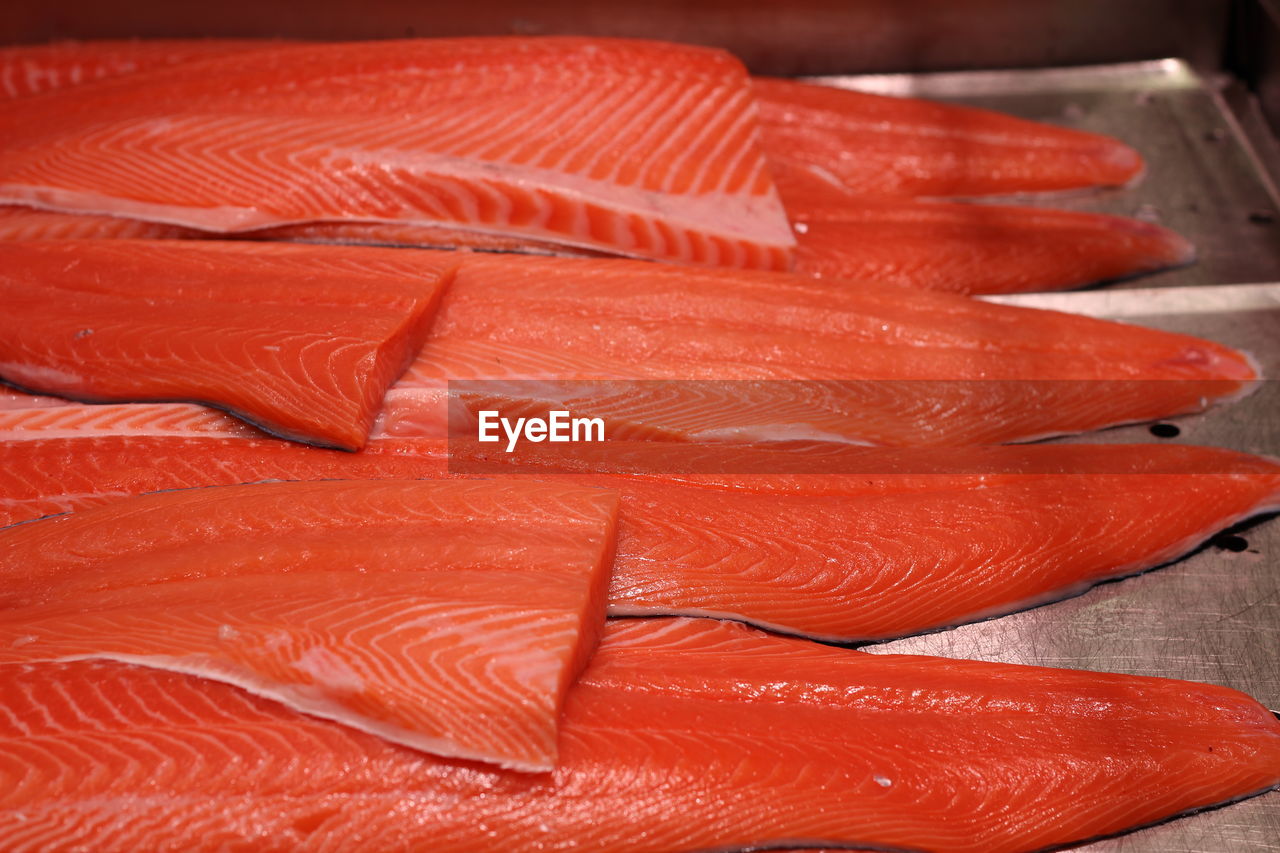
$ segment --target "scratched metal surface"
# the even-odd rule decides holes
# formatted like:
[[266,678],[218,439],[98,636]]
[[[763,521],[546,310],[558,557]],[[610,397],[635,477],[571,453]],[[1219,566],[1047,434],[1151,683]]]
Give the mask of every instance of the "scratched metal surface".
[[1191,238],[1198,248],[1198,264],[1110,286],[1114,287],[1191,286],[1280,280],[1280,194],[1276,189],[1276,149],[1274,139],[1251,137],[1223,98],[1229,80],[1202,78],[1181,61],[1172,59],[1079,68],[809,78],[823,83],[885,94],[918,96],[998,110],[1026,118],[1113,135],[1141,151],[1149,167],[1141,182],[1132,188],[1015,201],[1133,216],[1164,224]]
[[[1210,546],[1178,562],[1145,575],[1099,586],[1079,597],[991,621],[872,647],[873,652],[917,653],[1180,678],[1217,683],[1248,692],[1274,710],[1280,710],[1280,517],[1272,516],[1238,532],[1249,544],[1241,553]],[[1070,311],[1211,338],[1252,352],[1266,375],[1280,376],[1280,283],[1171,289],[1111,290],[998,297],[994,301]],[[1095,853],[1214,853],[1280,849],[1280,791],[1080,848]],[[1197,415],[1171,420],[1182,433],[1169,441],[1206,444],[1280,456],[1280,380],[1271,380],[1244,400]],[[1071,440],[1092,442],[1159,441],[1144,425],[1107,431]]]

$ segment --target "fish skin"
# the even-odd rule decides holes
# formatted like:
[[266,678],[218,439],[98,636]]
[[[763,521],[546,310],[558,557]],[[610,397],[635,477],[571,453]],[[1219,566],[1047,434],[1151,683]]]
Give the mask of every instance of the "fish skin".
[[0,378],[24,389],[89,401],[195,400],[223,408],[281,436],[354,450],[365,443],[389,384],[404,371],[425,337],[441,292],[451,278],[457,255],[415,256],[392,250],[226,242],[68,240],[0,243],[0,295],[7,307],[0,321]]
[[560,483],[381,479],[261,483],[153,492],[1,530],[0,664],[98,658],[113,659],[213,678],[414,748],[543,772],[555,764],[557,721],[566,691],[594,649],[603,621],[617,510],[617,494]]
[[346,849],[431,850],[685,851],[780,845],[1012,853],[1090,839],[1261,791],[1280,782],[1280,724],[1250,697],[1225,688],[1176,680],[897,655],[874,655],[781,638],[710,620],[615,621],[565,704],[560,764],[552,774],[529,775],[418,754],[205,680],[102,661],[0,666],[0,771],[16,782],[0,791],[0,824],[13,852],[54,849],[239,849],[333,851]]
[[[1179,445],[1042,445],[898,452],[836,446],[810,456],[758,447],[702,446],[691,457],[685,446],[652,442],[612,443],[595,454],[574,452],[570,461],[532,445],[513,460],[473,471],[460,464],[469,450],[456,441],[377,439],[358,455],[231,435],[177,434],[158,411],[156,434],[141,433],[142,413],[134,417],[132,435],[76,434],[63,425],[80,419],[69,411],[58,417],[0,413],[0,524],[15,524],[55,513],[81,510],[145,492],[266,480],[512,476],[607,489],[622,495],[608,611],[613,615],[716,615],[788,633],[845,643],[882,640],[1011,612],[1083,592],[1093,584],[1158,566],[1182,556],[1222,528],[1280,505],[1280,467],[1269,460],[1225,450]],[[1077,541],[1080,528],[1108,531],[1085,546]]]
[[770,78],[752,78],[758,102],[763,144],[775,177],[784,193],[816,188],[845,188],[861,196],[918,197],[944,198],[1048,192],[1131,184],[1141,176],[1144,166],[1140,154],[1111,137],[1021,119],[991,111],[910,98],[890,97],[795,81]]
[[[414,363],[388,394],[382,429],[390,436],[439,436],[447,382],[472,408],[561,409],[604,418],[608,436],[750,441],[807,438],[870,444],[955,446],[1030,440],[1185,413],[1248,391],[1259,374],[1249,357],[1211,341],[1081,316],[982,303],[957,295],[862,283],[816,281],[793,275],[673,267],[631,261],[503,256],[476,253],[463,262],[443,299],[427,340]],[[649,391],[635,380],[655,381]]]
[[842,207],[801,207],[787,200],[797,237],[795,273],[814,277],[865,281],[968,294],[1012,293],[1076,288],[1192,263],[1196,250],[1187,240],[1171,230],[1139,220],[1090,213],[1015,206],[867,199],[847,201]]
[[785,269],[795,244],[756,141],[755,102],[743,67],[722,51],[651,42],[563,37],[514,37],[288,45],[151,69],[0,104],[0,138],[6,139],[0,171],[0,200],[71,212],[106,213],[222,232],[326,220],[362,220],[459,227],[623,254],[701,264]]

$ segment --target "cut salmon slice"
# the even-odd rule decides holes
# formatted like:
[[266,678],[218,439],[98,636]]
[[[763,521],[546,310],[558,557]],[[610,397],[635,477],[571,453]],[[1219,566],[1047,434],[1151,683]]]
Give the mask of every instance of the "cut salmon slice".
[[1183,265],[1194,261],[1195,251],[1190,243],[1176,233],[1157,225],[1121,217],[1041,208],[883,200],[853,200],[838,208],[787,206],[797,234],[796,273],[815,277],[866,281],[969,294],[1009,293],[1073,288]]
[[494,762],[525,770],[548,770],[555,764],[557,721],[564,694],[598,641],[612,556],[617,494],[556,483],[386,480],[265,483],[162,492],[4,529],[0,612],[0,663],[97,658],[115,659],[214,678],[425,751]]
[[1021,119],[991,111],[908,98],[891,97],[781,79],[755,78],[752,84],[760,105],[761,141],[779,186],[793,191],[829,187],[847,188],[862,196],[927,197],[965,197],[1068,190],[1099,186],[1121,186],[1135,181],[1143,171],[1143,160],[1135,150],[1110,137]]
[[0,298],[7,308],[0,320],[0,378],[29,390],[92,401],[195,400],[226,409],[280,436],[353,450],[364,444],[390,383],[406,368],[423,342],[440,295],[457,261],[448,255],[418,256],[389,250],[268,244],[86,240],[0,243]]
[[[847,642],[887,639],[1006,613],[1074,595],[1103,580],[1142,571],[1178,558],[1228,525],[1280,506],[1280,466],[1266,459],[1219,449],[1171,445],[1057,445],[886,452],[841,446],[806,453],[765,448],[615,442],[597,452],[572,450],[570,456],[525,449],[510,460],[500,452],[485,467],[470,466],[459,442],[381,439],[357,455],[204,431],[200,423],[181,435],[183,421],[161,411],[85,426],[75,412],[55,410],[44,416],[0,413],[0,525],[108,504],[144,492],[268,480],[513,476],[609,489],[621,493],[618,541],[608,608],[613,615],[717,615],[792,633]],[[1085,542],[1077,534],[1081,529],[1105,531]]]
[[652,42],[571,38],[495,38],[414,40],[276,47],[156,68],[1,104],[0,200],[68,211],[111,214],[227,233],[316,220],[365,220],[448,226],[638,256],[703,264],[772,269],[789,267],[794,242],[757,142],[754,97],[741,64],[721,51]]
[[558,408],[605,419],[607,436],[737,440],[816,439],[892,445],[967,445],[1026,440],[1195,411],[1247,391],[1258,374],[1248,356],[1207,340],[1061,313],[987,304],[954,295],[846,282],[818,282],[793,275],[686,269],[631,261],[475,255],[459,267],[418,358],[388,395],[383,427],[391,436],[440,435],[448,383],[468,407],[524,414]]
[[0,792],[0,829],[14,853],[70,846],[115,851],[168,847],[195,850],[266,846],[280,851],[359,848],[470,851],[482,849],[590,851],[684,851],[798,846],[1006,853],[1035,850],[1110,834],[1262,791],[1280,782],[1280,723],[1250,697],[1226,688],[1175,680],[908,656],[872,655],[780,638],[708,619],[611,623],[601,647],[565,704],[560,765],[551,775],[522,774],[415,753],[351,729],[303,716],[214,682],[106,661],[0,666],[0,766],[14,782]]

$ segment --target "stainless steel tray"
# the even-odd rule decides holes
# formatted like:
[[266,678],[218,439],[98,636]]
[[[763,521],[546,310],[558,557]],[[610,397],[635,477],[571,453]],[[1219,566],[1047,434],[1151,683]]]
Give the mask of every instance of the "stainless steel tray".
[[[1280,200],[1273,177],[1277,160],[1273,138],[1250,131],[1249,121],[1231,108],[1229,84],[1200,77],[1179,60],[1160,61],[1078,69],[826,78],[822,80],[867,91],[928,97],[996,109],[1027,117],[1111,134],[1132,143],[1148,160],[1148,174],[1136,188],[1028,200],[1032,203],[1140,216],[1175,228],[1196,242],[1201,256],[1197,265],[1093,291],[999,297],[997,301],[1087,314],[1210,338],[1252,352],[1267,376],[1280,378],[1280,283],[1280,256]],[[1080,597],[1000,619],[873,647],[873,653],[916,653],[1182,678],[1218,683],[1247,692],[1277,711],[1280,703],[1280,520],[1272,517],[1237,530],[1236,551],[1213,544],[1174,564],[1142,576],[1100,586]],[[1244,802],[1087,846],[1090,851],[1186,853],[1280,848],[1280,791]],[[1246,400],[1173,422],[1181,431],[1172,441],[1208,444],[1280,457],[1280,381],[1267,381]],[[1144,425],[1069,439],[1086,442],[1161,441]]]

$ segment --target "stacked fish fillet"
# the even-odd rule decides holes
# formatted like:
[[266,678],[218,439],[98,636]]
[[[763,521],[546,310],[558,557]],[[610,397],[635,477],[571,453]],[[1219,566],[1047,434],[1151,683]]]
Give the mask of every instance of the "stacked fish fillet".
[[[1246,393],[1259,376],[1248,356],[1211,341],[1068,315],[980,303],[932,289],[977,291],[981,264],[999,268],[992,290],[1068,286],[1186,259],[1186,243],[1162,230],[1116,219],[893,199],[1125,183],[1142,163],[1118,142],[972,111],[750,78],[719,51],[650,43],[575,39],[475,39],[367,44],[113,43],[12,50],[0,58],[0,201],[10,205],[0,224],[0,377],[13,386],[0,411],[0,834],[5,849],[441,849],[685,850],[793,846],[1029,851],[1110,834],[1265,790],[1280,782],[1280,724],[1254,700],[1228,689],[1179,681],[861,652],[812,642],[884,639],[1006,613],[1175,559],[1223,527],[1280,504],[1280,466],[1268,459],[1196,446],[1000,445],[1198,410]],[[564,452],[534,444],[508,456],[446,432],[451,416],[488,407],[531,414],[559,407],[601,418],[614,441]],[[393,249],[338,243],[466,247],[560,256]],[[1087,248],[1088,263],[1051,263]]]

